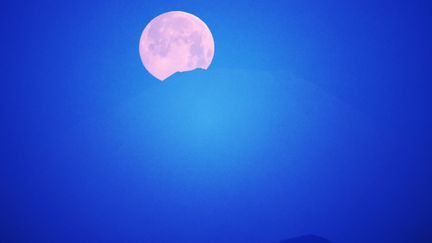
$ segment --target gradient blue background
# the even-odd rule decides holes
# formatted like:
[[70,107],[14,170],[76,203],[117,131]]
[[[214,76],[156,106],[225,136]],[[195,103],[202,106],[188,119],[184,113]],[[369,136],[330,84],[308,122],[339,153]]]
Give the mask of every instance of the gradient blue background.
[[[317,234],[335,242],[432,242],[432,141],[431,120],[432,6],[430,1],[176,1],[43,1],[0,2],[1,53],[0,124],[0,242],[273,242],[304,234]],[[214,36],[216,47],[215,57],[209,70],[178,74],[161,83],[147,73],[139,60],[138,43],[143,28],[154,16],[170,10],[182,10],[197,15],[207,23]]]

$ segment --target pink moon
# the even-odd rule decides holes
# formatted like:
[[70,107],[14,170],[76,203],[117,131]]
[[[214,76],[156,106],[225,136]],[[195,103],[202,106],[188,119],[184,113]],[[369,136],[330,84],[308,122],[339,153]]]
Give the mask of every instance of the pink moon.
[[151,20],[142,33],[139,45],[139,51],[142,62],[148,72],[161,81],[166,79],[175,73],[190,71],[200,68],[206,70],[211,64],[214,54],[214,42],[212,34],[206,24],[199,18],[191,14],[180,11],[170,11],[162,14]]

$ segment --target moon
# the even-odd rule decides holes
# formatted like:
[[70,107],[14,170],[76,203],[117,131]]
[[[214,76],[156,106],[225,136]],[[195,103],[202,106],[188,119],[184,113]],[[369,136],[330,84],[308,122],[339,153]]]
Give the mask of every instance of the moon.
[[200,68],[201,69],[207,70],[211,63],[214,55],[214,41],[211,32],[205,23],[200,19],[192,14],[180,11],[170,11],[162,14],[150,21],[143,31],[140,40],[139,47],[139,51],[142,63],[149,73],[161,81],[166,79],[175,73],[190,71]]

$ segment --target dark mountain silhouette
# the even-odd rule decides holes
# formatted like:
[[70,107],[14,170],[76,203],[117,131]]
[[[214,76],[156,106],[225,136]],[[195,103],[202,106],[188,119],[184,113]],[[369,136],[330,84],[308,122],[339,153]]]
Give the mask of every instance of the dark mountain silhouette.
[[297,237],[280,241],[280,243],[331,243],[330,241],[324,238],[318,236],[312,235],[305,235],[303,236]]

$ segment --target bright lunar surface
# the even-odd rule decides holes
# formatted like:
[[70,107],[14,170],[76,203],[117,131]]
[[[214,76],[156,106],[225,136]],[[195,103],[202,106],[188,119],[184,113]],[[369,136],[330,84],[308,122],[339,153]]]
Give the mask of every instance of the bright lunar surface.
[[207,69],[211,63],[214,55],[214,41],[211,32],[205,23],[197,17],[191,14],[180,11],[172,11],[160,15],[153,19],[145,28],[141,36],[139,47],[140,57],[145,67],[153,76],[162,81],[177,72],[181,72],[190,71],[198,68]]

